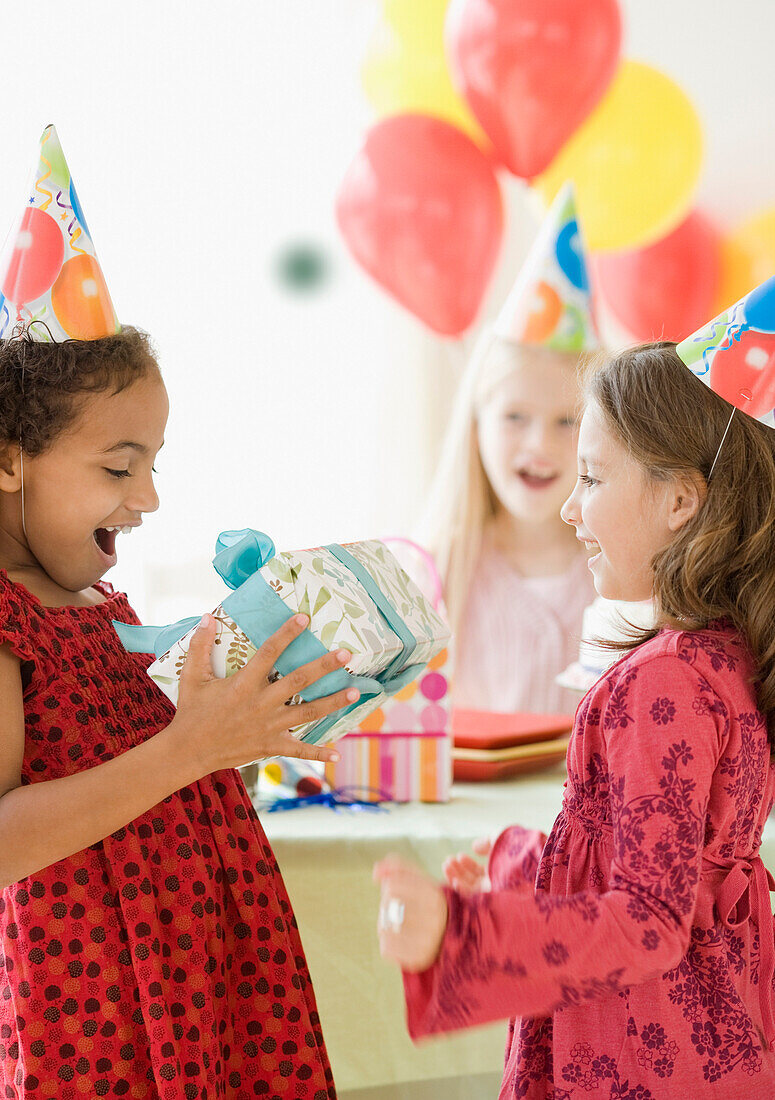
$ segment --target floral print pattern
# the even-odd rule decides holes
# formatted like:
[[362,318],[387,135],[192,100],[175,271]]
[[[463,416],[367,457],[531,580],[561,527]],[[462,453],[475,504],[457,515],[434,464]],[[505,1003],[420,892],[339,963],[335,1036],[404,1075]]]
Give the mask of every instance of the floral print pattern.
[[415,1037],[511,1016],[505,1071],[499,1099],[552,1100],[662,1100],[667,1097],[769,1100],[775,1095],[775,1025],[768,990],[774,980],[768,954],[760,951],[760,936],[773,937],[773,924],[758,851],[764,822],[772,806],[775,777],[764,718],[755,706],[752,660],[740,639],[723,621],[697,632],[664,631],[615,664],[581,702],[568,751],[568,777],[562,810],[548,838],[514,827],[500,835],[490,857],[491,892],[466,898],[448,890],[450,920],[439,958],[423,975],[404,975],[410,1033]]

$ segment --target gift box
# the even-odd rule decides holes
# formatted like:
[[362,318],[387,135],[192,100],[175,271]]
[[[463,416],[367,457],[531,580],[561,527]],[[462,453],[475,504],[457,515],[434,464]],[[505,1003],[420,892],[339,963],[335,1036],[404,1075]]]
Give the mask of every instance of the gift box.
[[374,734],[449,734],[451,718],[449,648],[445,648],[429,661],[427,668],[415,679],[397,692],[369,714],[363,717],[354,733]]
[[363,719],[358,728],[340,742],[338,748],[342,758],[339,763],[326,765],[326,778],[332,787],[350,789],[362,800],[375,801],[388,798],[398,802],[414,801],[443,802],[449,800],[451,781],[451,757],[449,675],[449,649],[443,649],[430,663],[423,673]]
[[[414,681],[449,642],[449,630],[442,618],[381,542],[372,540],[343,545],[333,544],[306,550],[277,553],[269,536],[252,529],[223,532],[218,538],[213,566],[232,591],[213,612],[218,629],[213,650],[213,670],[218,677],[230,676],[242,668],[268,637],[299,611],[310,617],[310,625],[279,657],[272,677],[281,677],[330,650],[345,648],[353,654],[345,669],[333,671],[288,702],[316,699],[354,685],[362,694],[357,702],[315,722],[298,725],[291,732],[309,744],[336,741]],[[186,661],[189,642],[201,615],[164,627],[143,627],[114,623],[125,648],[139,652],[153,652],[158,657],[147,672],[174,704],[177,700],[180,675]]]
[[337,744],[341,759],[337,764],[326,763],[326,779],[332,788],[346,791],[364,801],[427,802],[445,802],[449,800],[451,783],[451,740],[447,732],[426,731],[422,733],[350,733]]

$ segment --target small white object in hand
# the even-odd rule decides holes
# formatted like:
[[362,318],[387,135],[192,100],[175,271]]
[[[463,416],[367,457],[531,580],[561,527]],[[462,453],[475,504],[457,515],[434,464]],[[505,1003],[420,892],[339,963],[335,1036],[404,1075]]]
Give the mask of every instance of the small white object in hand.
[[404,920],[405,912],[405,907],[404,903],[395,898],[388,898],[384,903],[380,909],[379,920],[381,928],[387,931],[395,933],[400,932]]

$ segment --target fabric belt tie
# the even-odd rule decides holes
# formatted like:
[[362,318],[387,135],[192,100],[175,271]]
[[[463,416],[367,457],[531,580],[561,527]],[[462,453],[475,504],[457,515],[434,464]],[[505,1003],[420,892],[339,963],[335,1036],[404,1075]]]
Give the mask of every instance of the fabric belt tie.
[[752,917],[758,928],[759,936],[759,997],[765,1038],[769,1051],[775,1050],[775,1005],[773,1001],[773,978],[775,974],[775,940],[773,934],[773,919],[769,895],[775,888],[775,881],[758,854],[750,858],[741,860],[728,871],[716,894],[716,906],[718,914],[724,926],[732,930],[739,928]]

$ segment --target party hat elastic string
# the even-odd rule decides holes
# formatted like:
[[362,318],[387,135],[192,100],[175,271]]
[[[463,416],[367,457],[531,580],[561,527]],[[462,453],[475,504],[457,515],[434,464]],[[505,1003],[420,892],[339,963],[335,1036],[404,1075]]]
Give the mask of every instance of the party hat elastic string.
[[[22,344],[21,353],[21,376],[20,391],[21,397],[20,406],[24,404],[27,345],[35,342],[31,329],[35,326],[39,326],[46,330],[50,341],[53,342],[53,336],[47,324],[39,319],[34,319],[28,324],[18,323],[13,332],[11,339],[15,342]],[[20,492],[21,514],[21,525],[25,540],[29,541],[26,530],[25,503],[24,458],[24,451],[22,427],[20,417],[19,428],[19,441],[20,475],[21,481]]]
[[725,430],[713,461],[708,477],[708,481],[710,480],[716,465],[724,443],[732,423],[736,410],[733,406],[733,408]]
[[[26,530],[25,511],[25,496],[24,463],[23,457],[24,451],[21,416],[19,422],[19,449],[21,488],[21,521],[22,531],[26,542],[29,546],[29,542]],[[21,395],[20,408],[24,403],[25,379],[26,357],[26,345],[21,350]],[[28,341],[23,334],[20,334],[17,339],[25,345]]]

